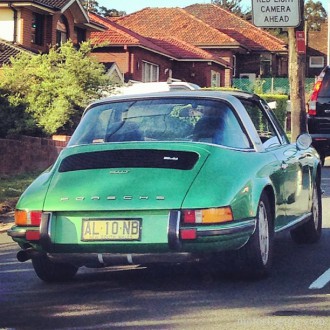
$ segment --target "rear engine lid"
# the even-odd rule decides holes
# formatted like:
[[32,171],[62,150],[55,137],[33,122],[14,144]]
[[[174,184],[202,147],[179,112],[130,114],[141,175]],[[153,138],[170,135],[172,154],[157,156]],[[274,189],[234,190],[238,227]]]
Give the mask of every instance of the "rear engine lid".
[[152,209],[171,209],[180,208],[185,197],[192,183],[201,169],[209,154],[208,148],[190,144],[187,151],[187,143],[184,149],[180,147],[168,149],[162,148],[134,148],[99,150],[84,147],[68,148],[63,154],[52,179],[45,201],[44,207],[45,211],[74,211]]

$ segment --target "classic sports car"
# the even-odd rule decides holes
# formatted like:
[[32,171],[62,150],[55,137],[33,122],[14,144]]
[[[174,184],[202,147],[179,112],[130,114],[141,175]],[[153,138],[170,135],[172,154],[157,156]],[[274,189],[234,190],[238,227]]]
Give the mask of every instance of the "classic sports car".
[[322,226],[320,181],[321,177],[321,164],[317,153],[311,146],[309,134],[302,134],[295,143],[290,143],[267,103],[257,96],[241,92],[182,91],[125,96],[117,96],[95,102],[87,108],[67,147],[62,151],[54,165],[35,180],[21,196],[15,211],[15,224],[8,233],[21,248],[17,256],[19,261],[31,260],[36,273],[43,281],[62,281],[72,278],[80,266],[101,267],[124,264],[180,263],[197,260],[221,260],[233,271],[257,277],[268,275],[271,265],[275,233],[288,229],[296,243],[313,243],[319,240]]

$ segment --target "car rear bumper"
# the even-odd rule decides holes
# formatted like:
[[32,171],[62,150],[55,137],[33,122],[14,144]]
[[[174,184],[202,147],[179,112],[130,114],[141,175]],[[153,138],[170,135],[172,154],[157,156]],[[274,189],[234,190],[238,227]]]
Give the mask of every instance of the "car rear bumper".
[[[19,252],[19,261],[25,261],[35,257],[40,253],[42,254],[46,253],[52,261],[70,263],[79,266],[96,267],[116,265],[160,263],[174,263],[192,261],[211,254],[218,252],[237,249],[243,246],[249,239],[254,232],[256,227],[256,219],[252,219],[236,222],[227,223],[216,226],[197,227],[196,237],[193,239],[182,239],[180,232],[180,211],[171,211],[169,217],[168,226],[167,241],[162,243],[155,244],[151,243],[125,244],[116,244],[116,242],[109,242],[101,244],[94,242],[91,244],[79,243],[59,244],[53,241],[51,230],[51,217],[41,223],[40,229],[28,227],[24,228],[15,226],[8,231],[8,235],[12,237],[24,249]],[[40,235],[39,239],[35,241],[27,241],[27,233],[32,230],[38,231]]]

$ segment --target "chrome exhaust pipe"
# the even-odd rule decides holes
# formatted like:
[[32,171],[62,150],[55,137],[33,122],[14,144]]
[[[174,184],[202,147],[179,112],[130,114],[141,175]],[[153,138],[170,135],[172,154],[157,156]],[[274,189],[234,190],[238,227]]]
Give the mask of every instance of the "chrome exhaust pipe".
[[18,261],[21,262],[25,262],[31,259],[35,256],[40,255],[40,253],[31,248],[24,250],[19,250],[16,256]]

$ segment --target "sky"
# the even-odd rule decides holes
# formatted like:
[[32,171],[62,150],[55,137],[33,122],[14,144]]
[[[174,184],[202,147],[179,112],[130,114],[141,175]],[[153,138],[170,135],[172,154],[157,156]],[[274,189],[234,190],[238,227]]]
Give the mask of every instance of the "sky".
[[[97,0],[100,6],[104,6],[109,9],[115,9],[119,11],[124,11],[128,14],[142,9],[146,7],[185,7],[194,4],[199,3],[203,4],[204,3],[211,3],[211,0]],[[242,0],[241,3],[243,9],[252,8],[252,0]],[[323,5],[329,14],[329,0],[319,0]]]

